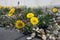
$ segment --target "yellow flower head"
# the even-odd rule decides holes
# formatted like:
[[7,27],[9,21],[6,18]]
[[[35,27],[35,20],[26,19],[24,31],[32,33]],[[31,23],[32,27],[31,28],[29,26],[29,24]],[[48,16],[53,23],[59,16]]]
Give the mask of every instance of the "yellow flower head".
[[30,22],[34,25],[38,24],[38,22],[39,22],[37,17],[32,17],[30,20]]
[[9,11],[8,16],[12,16],[14,14],[15,8],[13,8]]
[[24,27],[25,26],[23,21],[19,20],[17,20],[15,24],[16,28],[19,29]]
[[1,4],[0,6],[0,10],[2,8]]
[[59,10],[57,8],[53,8],[52,11],[53,12],[55,13]]
[[31,18],[35,16],[34,15],[33,13],[28,13],[27,16],[27,18]]

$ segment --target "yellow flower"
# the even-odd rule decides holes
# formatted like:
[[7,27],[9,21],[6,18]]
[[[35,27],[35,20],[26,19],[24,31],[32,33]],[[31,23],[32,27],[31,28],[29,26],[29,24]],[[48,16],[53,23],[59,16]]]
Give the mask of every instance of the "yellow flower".
[[25,26],[23,21],[19,20],[17,20],[15,24],[16,28],[19,29],[24,27]]
[[15,8],[13,8],[9,11],[8,16],[12,16],[14,14]]
[[31,18],[35,16],[34,15],[33,13],[28,13],[27,16],[27,18]]
[[38,24],[38,22],[39,22],[37,17],[32,17],[30,20],[30,22],[34,25]]
[[53,8],[52,11],[53,12],[55,13],[59,10],[57,8]]
[[2,8],[1,4],[0,6],[0,10]]

